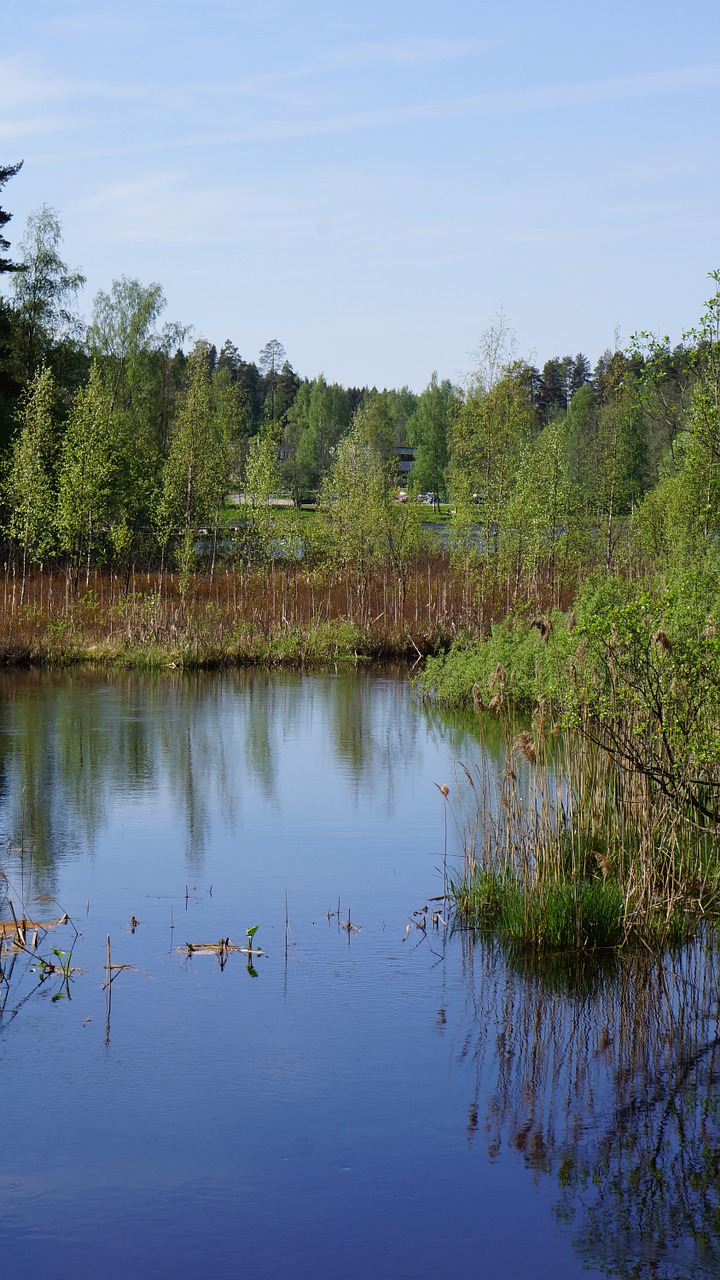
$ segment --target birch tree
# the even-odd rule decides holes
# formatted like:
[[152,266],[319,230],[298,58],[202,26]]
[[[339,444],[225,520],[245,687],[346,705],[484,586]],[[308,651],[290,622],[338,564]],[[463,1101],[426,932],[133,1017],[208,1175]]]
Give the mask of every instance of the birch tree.
[[68,554],[75,571],[76,583],[84,563],[88,583],[91,561],[98,550],[101,536],[107,533],[112,518],[114,466],[111,426],[111,400],[102,378],[98,365],[94,362],[88,383],[77,393],[71,412],[63,444],[58,483],[58,523],[61,546]]
[[55,518],[54,468],[55,456],[54,415],[57,393],[52,373],[46,366],[37,372],[25,391],[20,403],[18,419],[18,430],[12,442],[4,493],[9,512],[7,532],[20,545],[22,560],[21,604],[24,599],[28,564],[42,561],[53,551],[55,544]]
[[161,495],[158,508],[157,521],[162,543],[166,548],[173,531],[180,536],[178,560],[183,573],[189,572],[194,554],[195,532],[198,526],[210,523],[219,500],[223,464],[215,429],[209,354],[206,344],[197,343],[188,361],[188,382],[180,398],[176,425],[163,471]]

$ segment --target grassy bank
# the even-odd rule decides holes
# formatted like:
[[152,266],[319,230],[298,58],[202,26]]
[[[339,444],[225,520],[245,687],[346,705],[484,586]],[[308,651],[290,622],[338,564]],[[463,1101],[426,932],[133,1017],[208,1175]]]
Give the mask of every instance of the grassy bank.
[[491,766],[486,756],[482,768],[461,770],[462,785],[455,789],[453,812],[459,828],[463,853],[461,869],[449,881],[458,922],[490,932],[517,948],[562,952],[599,950],[641,944],[655,948],[688,940],[705,924],[720,920],[720,872],[715,821],[700,821],[692,806],[658,790],[651,777],[629,769],[587,734],[544,721],[542,714],[535,716],[532,728],[517,732],[508,718],[501,767]]
[[[490,930],[517,946],[563,950],[613,947],[633,942],[656,946],[684,940],[720,916],[720,864],[716,849],[720,818],[720,642],[716,621],[720,604],[717,573],[706,566],[700,571],[633,582],[609,578],[588,579],[570,610],[532,619],[521,613],[495,627],[484,641],[457,640],[446,653],[430,658],[418,682],[419,692],[445,705],[474,704],[481,715],[494,714],[501,718],[505,744],[501,763],[495,775],[466,773],[458,811],[464,852],[463,867],[451,884],[459,921]],[[521,712],[528,718],[520,732],[515,716]]]

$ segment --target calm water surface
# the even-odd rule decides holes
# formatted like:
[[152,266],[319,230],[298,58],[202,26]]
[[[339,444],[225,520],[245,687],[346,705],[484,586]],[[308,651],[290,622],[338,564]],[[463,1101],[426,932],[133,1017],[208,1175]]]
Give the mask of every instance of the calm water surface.
[[[483,1277],[690,1277],[720,1275],[718,1174],[718,973],[714,950],[700,946],[661,962],[648,957],[576,968],[558,959],[540,969],[510,961],[491,945],[412,923],[442,888],[443,826],[439,782],[455,787],[455,762],[479,758],[475,726],[427,713],[399,679],[367,675],[178,677],[31,674],[0,678],[0,831],[9,898],[39,920],[67,911],[79,930],[69,988],[5,946],[2,958],[0,1045],[4,1105],[0,1139],[0,1221],[7,1270],[54,1276],[411,1277],[426,1273]],[[263,954],[249,973],[244,956],[187,955],[182,944],[244,938],[254,924]],[[73,945],[67,925],[46,936],[41,955]],[[104,991],[107,934],[114,963],[131,965]]]

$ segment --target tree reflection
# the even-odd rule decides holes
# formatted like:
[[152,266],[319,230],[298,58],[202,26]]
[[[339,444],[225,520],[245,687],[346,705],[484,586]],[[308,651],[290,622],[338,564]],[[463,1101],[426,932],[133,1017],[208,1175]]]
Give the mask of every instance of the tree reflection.
[[466,937],[464,942],[470,1015],[461,1054],[475,1069],[475,1086],[468,1117],[468,1142],[482,1134],[492,1161],[507,1151],[518,1152],[535,1179],[550,1175],[558,1182],[557,1217],[571,1228],[575,1246],[583,1261],[619,1278],[671,1280],[720,1274],[720,1053],[718,948],[714,943],[697,944],[673,955],[611,958],[602,963],[557,958],[544,966]]
[[294,771],[309,774],[314,761],[321,770],[340,765],[341,785],[353,789],[356,800],[371,790],[376,811],[390,815],[395,810],[399,791],[416,780],[427,738],[447,740],[459,749],[475,719],[445,723],[439,713],[427,710],[409,694],[407,682],[354,671],[315,677],[246,671],[217,675],[171,671],[153,675],[103,670],[67,671],[0,672],[0,841],[32,849],[35,891],[55,896],[55,859],[92,851],[120,805],[124,811],[151,798],[183,822],[186,869],[194,877],[201,872],[211,831],[222,824],[231,832],[252,791],[253,803],[282,809]]

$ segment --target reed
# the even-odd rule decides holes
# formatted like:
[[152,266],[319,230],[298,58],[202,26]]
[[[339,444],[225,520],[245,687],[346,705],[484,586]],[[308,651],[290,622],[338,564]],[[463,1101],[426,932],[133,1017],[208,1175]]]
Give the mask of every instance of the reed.
[[[451,644],[459,634],[483,635],[494,617],[504,613],[506,588],[503,582],[468,581],[443,554],[422,553],[402,578],[388,569],[368,575],[351,568],[317,570],[296,561],[185,575],[159,570],[125,572],[95,569],[79,582],[62,568],[32,571],[22,587],[20,575],[9,561],[0,570],[0,665],[42,664],[65,665],[87,661],[149,668],[170,665],[187,668],[259,664],[289,664],[300,667],[359,658],[416,660]],[[536,581],[528,589],[528,605],[542,607],[543,586]]]
[[[512,945],[540,950],[579,951],[639,944],[659,947],[693,937],[702,922],[720,914],[720,872],[713,826],[701,824],[691,806],[678,804],[676,796],[664,794],[646,774],[619,761],[580,729],[548,725],[540,707],[531,730],[518,731],[505,707],[503,762],[495,768],[488,753],[474,769],[461,768],[462,789],[458,817],[463,863],[451,883],[458,922],[491,931]],[[629,731],[639,728],[628,711]]]

